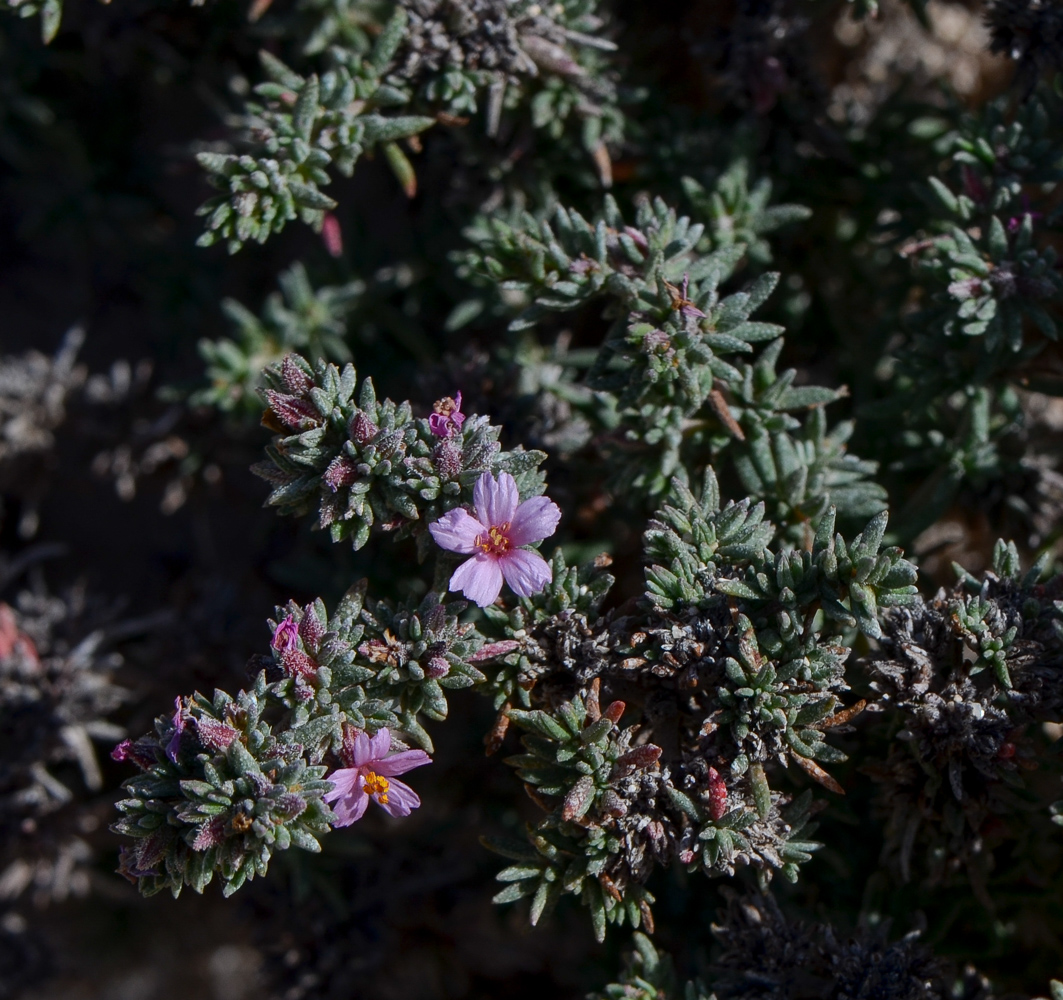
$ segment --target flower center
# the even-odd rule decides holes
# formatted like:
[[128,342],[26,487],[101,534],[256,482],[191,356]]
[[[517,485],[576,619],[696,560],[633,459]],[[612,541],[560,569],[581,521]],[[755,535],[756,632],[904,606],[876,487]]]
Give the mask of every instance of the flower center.
[[509,521],[496,526],[492,526],[485,534],[478,535],[475,545],[484,552],[493,555],[499,555],[508,551],[510,544],[508,533],[510,526]]
[[367,771],[364,776],[364,789],[370,796],[375,796],[381,804],[387,804],[388,798],[389,781],[383,776],[371,771]]
[[458,406],[455,400],[450,397],[446,397],[435,402],[433,406],[433,411],[438,414],[449,418],[454,412],[458,410]]

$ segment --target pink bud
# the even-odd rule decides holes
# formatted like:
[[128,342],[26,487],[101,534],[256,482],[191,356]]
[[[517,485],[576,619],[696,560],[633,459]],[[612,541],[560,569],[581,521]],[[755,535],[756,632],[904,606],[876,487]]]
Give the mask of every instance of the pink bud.
[[429,678],[438,679],[445,677],[449,674],[450,669],[450,665],[444,657],[437,656],[430,659],[425,672]]
[[708,772],[709,784],[709,810],[711,818],[716,821],[722,818],[727,813],[728,794],[725,782],[715,768],[710,767]]
[[313,380],[298,366],[291,354],[284,357],[281,363],[281,376],[284,386],[288,393],[299,396],[305,395],[313,386]]
[[349,432],[353,441],[361,447],[370,443],[379,431],[379,427],[360,409],[350,422]]
[[343,248],[341,226],[336,216],[331,213],[326,213],[323,220],[321,233],[324,244],[328,253],[335,258],[342,256]]
[[309,680],[315,677],[317,666],[314,661],[306,654],[300,650],[291,648],[284,651],[281,658],[284,671],[291,677],[298,679]]
[[503,640],[493,643],[487,643],[469,658],[470,662],[480,662],[498,657],[503,656],[519,648],[521,644],[516,640]]

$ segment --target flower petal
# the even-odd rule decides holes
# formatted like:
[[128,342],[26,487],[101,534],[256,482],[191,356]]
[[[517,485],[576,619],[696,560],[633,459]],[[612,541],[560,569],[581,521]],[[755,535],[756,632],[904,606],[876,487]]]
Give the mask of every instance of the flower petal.
[[336,820],[331,824],[335,827],[343,827],[351,825],[361,819],[364,815],[368,806],[369,796],[362,789],[358,789],[332,806]]
[[558,505],[545,496],[538,496],[521,503],[516,509],[508,535],[511,545],[515,547],[523,546],[546,538],[554,533],[561,518],[561,511]]
[[355,738],[353,744],[353,751],[350,762],[353,768],[359,768],[363,766],[373,759],[370,738],[365,732],[359,732]]
[[369,740],[371,755],[370,760],[373,764],[372,769],[376,771],[376,764],[385,758],[390,751],[391,745],[391,736],[388,727],[383,727]]
[[501,473],[496,481],[489,472],[484,472],[474,486],[474,505],[480,521],[489,528],[511,522],[515,515],[519,501],[519,495],[514,478],[507,473]]
[[416,792],[406,784],[394,778],[389,783],[386,803],[376,800],[391,816],[402,817],[410,815],[413,809],[421,806],[421,801]]
[[343,768],[335,771],[327,776],[326,780],[332,783],[333,787],[322,796],[327,803],[347,795],[354,789],[361,788],[358,779],[360,772],[358,768]]
[[465,554],[473,553],[476,548],[476,539],[487,531],[487,527],[471,515],[463,508],[456,508],[449,511],[436,521],[429,525],[429,530],[433,538],[440,547],[447,550]]
[[539,592],[552,580],[552,570],[549,564],[535,551],[523,549],[514,549],[500,556],[498,562],[506,581],[514,592],[520,596],[527,597]]
[[467,560],[456,569],[449,582],[449,590],[460,591],[469,599],[482,608],[494,603],[500,593],[503,581],[503,577],[496,557],[483,553]]
[[431,759],[425,751],[419,749],[415,749],[396,753],[385,759],[374,762],[371,769],[382,776],[389,777],[405,773],[411,769],[432,763]]
[[342,827],[351,825],[363,816],[368,804],[368,796],[361,786],[361,774],[358,768],[349,768],[335,771],[326,779],[332,782],[334,787],[322,796],[326,802],[335,803],[332,807],[336,818],[333,822],[333,827]]

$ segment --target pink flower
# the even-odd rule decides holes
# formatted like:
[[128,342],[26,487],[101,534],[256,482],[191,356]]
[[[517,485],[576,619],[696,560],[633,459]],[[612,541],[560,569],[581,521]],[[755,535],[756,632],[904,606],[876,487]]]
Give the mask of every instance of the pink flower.
[[332,825],[339,827],[348,826],[363,817],[370,797],[394,817],[407,816],[421,804],[418,796],[410,787],[394,777],[417,767],[431,763],[429,756],[422,750],[409,750],[390,754],[391,738],[388,728],[382,728],[371,738],[364,733],[345,727],[342,755],[346,768],[338,769],[327,777],[334,787],[323,796],[326,802],[332,803],[336,819]]
[[436,401],[433,407],[433,412],[429,417],[429,427],[432,434],[438,437],[448,438],[460,432],[466,415],[461,412],[462,396],[460,390],[453,398],[449,397]]
[[283,653],[295,648],[298,636],[298,625],[290,614],[278,624],[273,635],[271,643],[273,648]]
[[484,472],[474,487],[475,518],[463,508],[455,508],[428,526],[433,538],[444,549],[474,556],[460,565],[450,579],[449,590],[460,592],[483,608],[497,600],[504,580],[517,595],[526,597],[541,591],[552,578],[552,569],[538,553],[521,547],[553,535],[561,516],[560,508],[545,496],[537,496],[520,504],[516,483],[511,475],[502,472],[497,480],[488,472]]

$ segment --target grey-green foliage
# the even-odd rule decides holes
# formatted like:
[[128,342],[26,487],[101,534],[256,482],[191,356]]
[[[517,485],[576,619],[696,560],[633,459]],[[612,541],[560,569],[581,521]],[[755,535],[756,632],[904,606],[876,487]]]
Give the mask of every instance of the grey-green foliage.
[[335,50],[331,69],[304,78],[267,52],[260,54],[268,79],[254,88],[262,102],[249,102],[240,126],[249,151],[245,154],[202,152],[196,156],[220,194],[209,200],[197,211],[208,220],[199,245],[225,241],[231,253],[251,239],[260,243],[298,217],[318,229],[336,202],[320,189],[330,183],[330,168],[350,177],[362,153],[382,145],[399,164],[407,161],[397,144],[435,124],[431,116],[381,113],[404,103],[404,96],[382,82],[381,75],[400,41],[405,21],[401,11],[384,28],[370,53],[364,55]]
[[864,410],[869,418],[889,421],[897,471],[920,471],[926,478],[896,521],[901,537],[912,537],[939,518],[963,486],[982,492],[1017,471],[1003,442],[1022,434],[1022,414],[1014,388],[1022,385],[1058,394],[1060,382],[1039,360],[1057,339],[1063,293],[1053,235],[1059,216],[1050,198],[1044,197],[1063,176],[1058,140],[1059,97],[1044,87],[1015,107],[1000,99],[961,119],[959,126],[936,139],[933,148],[944,165],[921,186],[926,206],[898,251],[912,262],[912,288],[907,299],[919,307],[905,311],[903,336],[896,338],[881,369],[890,380],[881,400]]
[[301,745],[277,735],[263,716],[270,687],[261,672],[252,688],[233,697],[219,690],[212,699],[199,694],[179,700],[176,715],[157,718],[154,734],[138,739],[129,756],[144,770],[123,784],[127,796],[116,805],[121,815],[113,830],[134,839],[132,846],[123,849],[122,870],[147,896],[168,888],[176,897],[186,885],[201,893],[217,873],[227,896],[256,875],[265,875],[273,852],[293,845],[311,851],[320,850],[318,838],[329,830],[330,811],[321,798],[330,786],[323,778],[327,767],[308,764]]
[[794,541],[806,541],[818,521],[832,505],[848,522],[859,522],[886,509],[886,492],[875,479],[879,464],[849,454],[846,444],[856,426],[849,420],[830,426],[823,406],[844,396],[844,391],[817,386],[794,386],[795,370],[775,371],[783,346],[782,338],[768,344],[754,362],[740,364],[741,381],[730,385],[733,402],[729,408],[744,437],[731,446],[732,460],[743,489],[753,498],[765,500],[770,517],[785,528]]
[[772,183],[767,177],[758,180],[750,187],[749,164],[744,158],[737,158],[715,181],[710,190],[691,177],[684,177],[681,182],[684,193],[691,204],[694,216],[707,226],[700,249],[706,251],[726,246],[743,245],[750,261],[762,267],[770,264],[772,257],[770,244],[765,237],[785,226],[805,221],[811,217],[811,209],[795,204],[771,205]]
[[572,118],[580,125],[586,150],[593,153],[604,138],[618,139],[622,121],[616,108],[616,88],[610,74],[608,56],[617,46],[605,36],[606,21],[599,0],[569,0],[547,5],[527,0],[401,0],[408,15],[407,31],[387,79],[393,86],[407,88],[414,103],[436,106],[453,115],[472,115],[484,110],[488,134],[499,133],[503,112],[517,112],[558,140]]
[[[1037,722],[1058,720],[1063,707],[1059,670],[1063,662],[1063,579],[1050,573],[1046,557],[1024,572],[1014,543],[997,542],[990,568],[979,578],[957,567],[958,586],[884,615],[878,648],[866,665],[882,709],[893,714],[889,719],[891,741],[886,759],[870,768],[878,785],[879,804],[886,818],[884,860],[907,881],[916,871],[932,883],[944,882],[956,868],[966,870],[973,880],[985,878],[992,869],[998,878],[1009,861],[1004,845],[1023,843],[1022,856],[1038,856],[1058,835],[1049,822],[1060,766]],[[991,816],[996,827],[991,843],[985,843],[979,832]],[[1041,780],[1029,780],[1034,761]]]
[[511,610],[492,606],[482,609],[487,621],[506,636],[500,643],[487,645],[480,656],[489,661],[480,666],[489,678],[481,691],[491,697],[495,708],[508,710],[510,706],[531,708],[533,684],[527,682],[541,669],[536,649],[522,641],[541,623],[551,619],[577,622],[588,625],[596,620],[601,605],[615,581],[611,575],[595,566],[568,566],[561,550],[556,549],[550,561],[552,578],[543,590],[529,598],[520,598]]
[[[1047,339],[1057,340],[1057,326],[1044,304],[1059,298],[1063,283],[1056,272],[1056,253],[1051,246],[1036,248],[1033,242],[1033,216],[1023,212],[1021,222],[1007,226],[998,214],[990,215],[986,229],[976,237],[958,225],[934,241],[933,252],[919,259],[920,276],[928,282],[946,288],[931,316],[946,336],[985,336],[986,350],[991,353],[1003,346],[1015,354],[1024,348],[1024,318],[1028,318]],[[944,205],[959,214],[961,202],[938,181],[934,187]]]
[[610,327],[584,381],[596,400],[583,411],[626,442],[608,454],[615,489],[653,496],[664,493],[672,476],[681,477],[727,450],[750,497],[771,501],[771,515],[800,534],[833,503],[846,518],[862,520],[885,507],[885,492],[871,478],[877,466],[845,454],[851,423],[828,428],[822,408],[845,393],[817,386],[795,386],[796,371],[776,372],[784,328],[752,318],[776,287],[778,275],[763,274],[742,291],[724,295],[720,288],[743,259],[746,244],[729,243],[705,252],[706,228],[678,215],[659,199],[638,204],[634,226],[626,224],[615,201],[607,196],[602,216],[593,221],[559,205],[550,216],[481,217],[466,233],[475,248],[461,257],[461,271],[487,289],[499,288],[508,308],[517,312],[510,329],[521,330],[542,322],[550,313],[572,311],[599,300]]
[[[655,770],[661,749],[650,744],[632,747],[633,729],[617,726],[623,703],[601,709],[592,704],[590,711],[579,697],[551,711],[510,709],[509,719],[527,732],[522,741],[526,752],[506,760],[549,814],[529,835],[534,850],[509,848],[502,851],[524,862],[506,868],[496,877],[509,885],[494,897],[498,904],[532,896],[531,921],[534,925],[566,893],[578,894],[589,909],[598,940],[604,939],[607,923],[637,926],[643,921],[654,898],[640,886],[616,885],[618,858],[623,858],[623,831],[607,821],[628,811],[623,798],[656,783],[656,777],[642,774]],[[488,843],[496,849],[503,845]]]
[[670,956],[659,951],[645,934],[636,931],[633,936],[633,949],[626,964],[625,970],[619,981],[608,985],[602,993],[593,994],[590,1000],[715,1000],[715,995],[710,993],[700,982],[686,982],[681,988],[678,983],[673,961]]
[[[1063,283],[1055,272],[1055,250],[1038,234],[1055,221],[1027,196],[1036,185],[1052,186],[1063,178],[1063,165],[1052,128],[1060,101],[1052,94],[1043,90],[1012,111],[1002,99],[988,103],[978,114],[964,116],[958,128],[937,139],[934,148],[946,158],[942,175],[928,177],[923,194],[931,215],[926,238],[902,249],[915,263],[917,279],[926,284],[934,296],[927,309],[914,315],[912,322],[927,356],[952,344],[954,354],[966,338],[979,338],[973,366],[962,373],[979,385],[997,370],[1015,365],[1015,355],[1027,356],[1044,348],[1043,337],[1055,341],[1057,333],[1052,313],[1057,311]],[[947,365],[937,373],[955,378],[960,372]]]
[[418,606],[404,606],[366,599],[365,580],[351,588],[330,617],[320,599],[303,610],[293,603],[278,612],[277,623],[289,618],[298,628],[298,640],[273,654],[284,676],[270,691],[291,710],[289,725],[295,739],[306,745],[314,761],[330,750],[338,755],[344,723],[359,729],[375,731],[383,726],[402,733],[429,752],[434,748],[423,720],[442,721],[448,716],[447,691],[467,688],[485,679],[471,662],[482,640],[475,628],[459,623],[458,615],[466,608],[463,601],[444,602],[437,593],[429,592]]
[[[751,506],[748,500],[721,506],[718,489],[710,469],[699,500],[680,483],[674,483],[675,499],[650,522],[645,536],[647,599],[659,611],[674,615],[693,608],[718,621],[723,601],[733,630],[721,650],[724,668],[715,683],[717,725],[729,727],[732,765],[740,771],[769,757],[831,763],[845,756],[825,742],[824,724],[832,726],[846,689],[845,664],[850,651],[841,634],[854,627],[872,637],[880,637],[879,608],[911,605],[917,600],[916,569],[897,548],[882,548],[887,515],[879,515],[849,543],[835,530],[833,509],[822,517],[809,550],[779,545],[773,553],[774,528],[763,521],[763,505]],[[649,644],[642,654],[652,664],[669,650]],[[762,788],[756,796],[763,805],[767,797]]]
[[544,477],[538,468],[546,455],[520,449],[502,451],[498,441],[500,429],[481,416],[470,416],[456,435],[442,439],[433,435],[426,418],[414,418],[410,402],[379,401],[369,378],[358,385],[354,366],[338,367],[320,360],[314,370],[301,358],[289,354],[280,365],[266,370],[267,419],[279,433],[267,450],[267,461],[256,464],[254,472],[274,485],[266,503],[289,515],[314,514],[317,527],[329,530],[334,541],[350,539],[356,549],[365,545],[374,524],[385,525],[400,537],[416,535],[422,558],[430,549],[427,523],[471,498],[473,485],[484,471],[507,472],[515,477],[522,500],[542,492]]
[[281,290],[268,295],[259,317],[233,298],[225,299],[221,307],[235,327],[235,337],[212,341],[204,339],[199,342],[199,353],[207,365],[206,376],[210,384],[191,396],[192,405],[211,405],[224,412],[239,412],[245,415],[257,415],[263,407],[257,390],[261,388],[264,368],[278,363],[290,352],[303,352],[311,357],[343,362],[352,360],[348,341],[348,317],[357,307],[365,287],[363,282],[355,280],[339,286],[313,287],[302,263],[297,261],[277,278]]
[[380,148],[408,195],[416,193],[416,172],[401,144],[441,120],[458,126],[486,102],[487,133],[497,135],[504,111],[515,112],[559,143],[575,120],[581,143],[596,164],[604,186],[611,182],[607,143],[619,140],[623,125],[605,55],[616,47],[600,34],[605,22],[596,12],[597,0],[573,0],[546,6],[524,0],[450,0],[447,4],[404,1],[395,4],[349,3],[303,4],[312,26],[302,54],[327,53],[327,69],[302,76],[266,51],[261,56],[268,80],[254,87],[259,100],[249,101],[238,123],[246,153],[201,152],[197,158],[221,193],[198,210],[208,219],[201,246],[225,240],[231,253],[251,239],[261,243],[297,217],[317,228],[336,202],[322,190],[330,181],[330,169],[349,177],[362,154]]
[[[914,568],[897,549],[881,546],[887,517],[878,514],[862,533],[848,541],[834,530],[834,511],[825,512],[806,550],[787,543],[764,517],[764,504],[722,502],[710,468],[698,498],[681,482],[645,532],[646,594],[638,607],[599,614],[610,578],[589,568],[576,571],[555,555],[553,584],[513,610],[486,609],[486,642],[476,657],[502,719],[526,729],[524,754],[511,760],[547,816],[529,832],[529,847],[504,849],[521,863],[500,876],[510,884],[498,901],[532,896],[534,918],[564,892],[578,893],[588,906],[599,938],[610,921],[647,917],[642,887],[652,868],[677,857],[689,870],[717,876],[748,864],[765,884],[776,871],[792,881],[814,850],[808,795],[795,801],[772,787],[775,766],[794,764],[828,789],[842,790],[823,766],[846,759],[827,739],[863,707],[845,705],[847,663],[855,629],[879,637],[879,608],[908,606],[917,601]],[[686,693],[675,714],[656,718],[653,707],[673,697],[677,686]],[[550,694],[574,683],[578,693],[560,704]]]
[[123,852],[122,871],[149,895],[168,887],[176,897],[185,885],[201,893],[217,874],[227,896],[256,875],[265,874],[273,852],[294,846],[316,852],[333,816],[321,797],[331,786],[325,775],[341,763],[341,745],[351,730],[374,733],[384,727],[431,752],[433,743],[422,722],[447,717],[446,691],[468,687],[485,679],[469,660],[483,640],[474,629],[457,621],[465,602],[444,603],[432,592],[415,608],[365,600],[365,581],[349,590],[330,617],[320,599],[302,609],[294,603],[278,611],[270,657],[251,688],[233,697],[222,691],[178,699],[176,714],[157,718],[154,733],[124,746],[123,758],[135,762],[142,772],[126,781],[115,831],[134,840]]

